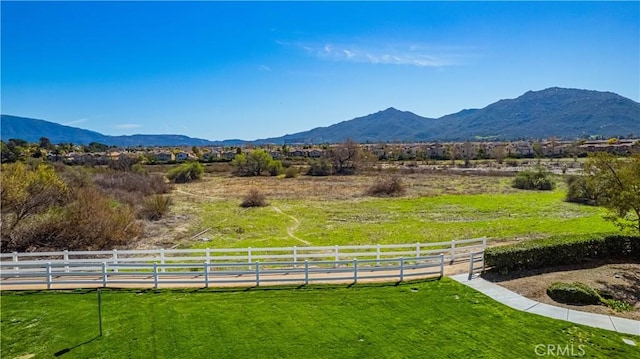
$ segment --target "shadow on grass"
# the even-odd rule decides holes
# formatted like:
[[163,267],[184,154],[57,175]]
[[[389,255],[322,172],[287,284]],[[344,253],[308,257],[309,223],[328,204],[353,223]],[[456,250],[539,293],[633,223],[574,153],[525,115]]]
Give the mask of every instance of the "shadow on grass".
[[89,344],[102,337],[100,336],[102,335],[98,335],[93,338],[82,343],[77,344],[74,346],[62,349],[55,353],[54,354],[55,358],[63,355],[78,347]]
[[[220,287],[198,288],[163,288],[159,289],[151,288],[117,288],[113,287],[101,288],[102,293],[128,293],[141,294],[182,293],[204,294],[211,293],[263,292],[276,291],[305,291],[332,290],[348,288],[352,289],[367,288],[398,287],[405,287],[421,283],[439,282],[443,277],[429,278],[405,281],[376,282],[354,283],[344,283],[326,284],[322,283],[305,285],[274,285],[260,286],[238,287]],[[0,296],[19,295],[17,296],[32,295],[73,294],[95,294],[98,288],[80,288],[71,290],[43,290],[7,291],[0,292]]]

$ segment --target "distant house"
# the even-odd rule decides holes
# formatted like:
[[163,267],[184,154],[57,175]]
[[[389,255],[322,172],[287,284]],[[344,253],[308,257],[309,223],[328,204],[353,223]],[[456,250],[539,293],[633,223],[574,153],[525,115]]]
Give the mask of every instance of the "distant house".
[[325,152],[317,149],[313,149],[308,152],[308,156],[311,158],[319,158],[323,156]]
[[295,151],[290,152],[290,156],[293,157],[307,157],[307,151],[299,149],[293,150]]
[[273,159],[277,159],[281,158],[281,154],[280,151],[274,150],[276,151],[270,151],[269,153]]
[[219,151],[215,150],[210,150],[212,151],[207,152],[203,155],[203,159],[207,161],[210,161],[215,160],[221,158],[221,154]]
[[179,151],[175,156],[175,158],[177,162],[182,162],[191,159],[195,158],[195,155],[182,151]]
[[156,162],[166,162],[175,161],[175,156],[173,153],[169,152],[157,152],[159,153],[154,153],[153,158],[154,158]]
[[222,153],[221,157],[227,160],[233,160],[237,154],[235,151],[226,151]]

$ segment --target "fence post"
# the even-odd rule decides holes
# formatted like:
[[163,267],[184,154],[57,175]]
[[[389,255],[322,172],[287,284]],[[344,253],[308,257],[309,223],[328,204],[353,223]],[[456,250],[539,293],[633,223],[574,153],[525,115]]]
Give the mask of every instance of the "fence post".
[[68,250],[64,250],[63,255],[63,257],[65,265],[65,272],[67,273],[69,272],[69,268],[68,264],[69,264]]
[[451,262],[453,263],[455,259],[455,240],[452,240],[451,243],[451,252],[450,250]]
[[[113,264],[118,264],[118,256],[117,249],[115,249],[112,251],[113,255]],[[114,272],[118,273],[118,270],[117,265],[114,269]]]
[[208,259],[204,264],[204,268],[205,284],[205,288],[209,288],[209,273],[208,264],[209,266]]
[[444,255],[442,252],[440,255],[440,277],[443,277],[444,275]]
[[[160,260],[162,265],[166,264],[165,263],[165,250],[166,249],[162,248],[160,250]],[[165,273],[165,268],[163,265],[161,268],[161,272]]]
[[[13,252],[12,255],[13,262],[16,263],[18,262],[18,254],[17,252]],[[18,271],[19,268],[16,266],[15,268],[14,266],[14,271]]]
[[486,242],[487,238],[485,236],[484,238],[483,236],[482,241],[483,250],[486,249]]
[[354,284],[357,283],[358,275],[358,261],[356,257],[354,260],[353,258],[354,275]]
[[[247,253],[248,263],[251,264],[252,262],[252,254],[251,247],[248,247],[247,249]],[[248,269],[251,270],[251,265],[250,266],[249,264]]]
[[157,262],[153,264],[154,283],[154,288],[157,289],[158,289],[159,286],[157,266],[158,265]]
[[416,243],[416,258],[419,258],[420,256],[420,243]]
[[377,244],[376,247],[376,265],[379,266],[380,266],[380,244]]
[[259,261],[256,261],[255,264],[256,270],[255,268],[256,286],[258,286],[260,285],[260,278]]
[[293,256],[294,268],[297,268],[297,246],[293,246]]
[[335,260],[334,267],[336,267],[338,266],[339,256],[339,246],[337,245],[335,245],[334,250],[334,256]]
[[210,249],[208,248],[206,248],[206,263],[209,264],[210,264]]
[[404,278],[404,259],[402,256],[400,259],[400,282],[402,282]]
[[309,281],[309,267],[308,260],[305,260],[305,285],[308,285]]
[[47,289],[51,289],[52,281],[52,275],[51,266],[51,262],[46,262],[47,266],[46,270],[47,276]]
[[105,287],[107,286],[107,264],[106,262],[102,262],[102,286]]

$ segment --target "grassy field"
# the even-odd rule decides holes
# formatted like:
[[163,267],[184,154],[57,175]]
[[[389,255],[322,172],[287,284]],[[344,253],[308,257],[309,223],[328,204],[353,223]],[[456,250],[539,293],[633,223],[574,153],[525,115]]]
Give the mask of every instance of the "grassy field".
[[[194,233],[207,229],[208,242],[194,241],[183,243],[182,247],[239,247],[370,244],[433,242],[486,236],[492,240],[506,240],[538,238],[562,234],[609,233],[618,231],[616,227],[603,219],[604,209],[563,202],[565,190],[562,182],[555,191],[531,191],[517,190],[510,187],[512,177],[408,174],[402,177],[408,192],[401,198],[374,198],[363,195],[368,186],[376,180],[376,176],[367,176],[283,179],[263,177],[257,178],[209,177],[200,182],[179,186],[176,191],[178,210],[189,211],[198,219],[189,232]],[[268,207],[245,209],[238,206],[248,188],[257,188],[265,194],[270,203]]]
[[3,358],[59,357],[76,358],[194,358],[200,357],[267,358],[384,358],[407,357],[460,358],[536,358],[536,346],[559,345],[572,347],[575,353],[582,349],[588,358],[637,358],[637,348],[623,343],[622,339],[630,336],[550,319],[513,310],[452,280],[444,279],[393,285],[320,286],[238,290],[164,290],[160,291],[104,290],[102,296],[103,336],[99,338],[96,291],[2,293],[1,336]]

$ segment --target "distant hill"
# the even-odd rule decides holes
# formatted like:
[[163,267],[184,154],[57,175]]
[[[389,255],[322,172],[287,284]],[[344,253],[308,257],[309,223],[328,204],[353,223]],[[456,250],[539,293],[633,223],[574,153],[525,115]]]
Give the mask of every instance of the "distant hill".
[[422,117],[411,112],[391,108],[358,118],[285,136],[248,141],[236,140],[214,141],[178,135],[152,135],[108,136],[95,132],[39,120],[6,115],[0,116],[1,138],[6,141],[11,138],[17,138],[36,143],[42,137],[48,137],[52,143],[67,143],[86,144],[93,142],[119,146],[192,146],[241,145],[250,142],[254,144],[305,144],[338,143],[350,139],[360,143],[373,142],[407,142],[532,139],[555,137],[562,139],[573,139],[594,136],[608,137],[633,135],[640,136],[640,104],[614,93],[575,89],[551,88],[539,91],[530,91],[517,98],[500,100],[481,109],[468,109],[436,119]]
[[12,138],[21,139],[30,142],[38,142],[41,137],[46,137],[54,144],[62,143],[87,144],[94,142],[110,145],[126,147],[129,146],[134,147],[139,145],[144,146],[191,146],[232,145],[244,142],[239,140],[231,140],[219,142],[211,141],[205,139],[193,138],[181,135],[146,135],[112,136],[104,135],[96,132],[58,124],[42,120],[6,115],[0,115],[0,121],[1,133],[0,137],[5,141]]
[[422,117],[407,111],[402,111],[392,108],[362,117],[328,126],[280,137],[257,140],[256,143],[331,143],[342,142],[349,138],[361,143],[368,142],[386,142],[390,141],[413,142],[444,140],[458,141],[471,140],[512,140],[522,138],[534,139],[553,137],[572,139],[591,136],[602,136],[606,137],[634,135],[640,136],[640,104],[631,100],[613,93],[574,89],[550,88],[539,91],[530,91],[515,99],[501,100],[481,109],[469,109],[435,119]]
[[258,139],[252,143],[330,143],[343,142],[347,139],[352,139],[360,143],[371,142],[401,141],[410,139],[415,140],[425,140],[431,137],[430,133],[437,125],[436,120],[422,117],[407,111],[400,111],[394,108],[389,108],[383,111],[335,124],[328,127],[322,127],[303,132],[283,136],[278,138]]
[[598,136],[611,137],[632,134],[640,137],[640,104],[611,92],[602,92],[574,89],[551,88],[540,91],[530,91],[515,99],[501,100],[480,110],[474,110],[441,117],[439,121],[456,124],[442,134],[446,138],[456,140],[474,138],[489,138],[494,137],[503,139],[526,138],[544,138],[554,136],[561,138],[576,138],[586,136]]

